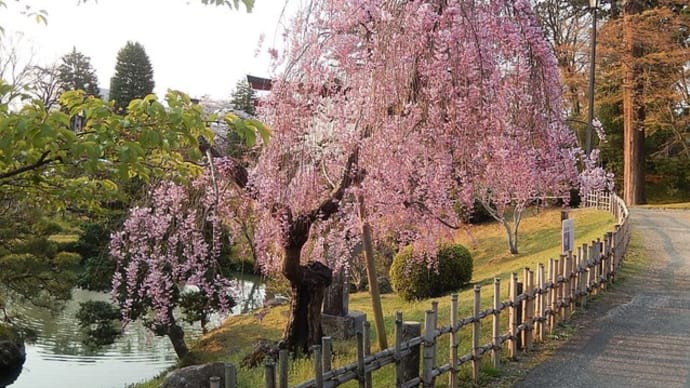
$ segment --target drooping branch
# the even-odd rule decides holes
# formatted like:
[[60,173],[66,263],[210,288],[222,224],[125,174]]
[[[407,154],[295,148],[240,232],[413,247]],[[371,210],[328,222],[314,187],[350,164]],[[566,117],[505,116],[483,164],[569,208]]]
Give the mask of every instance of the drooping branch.
[[5,179],[22,174],[22,173],[34,170],[54,162],[58,162],[62,160],[61,158],[47,158],[51,151],[44,151],[41,155],[37,161],[31,164],[0,174],[0,180]]

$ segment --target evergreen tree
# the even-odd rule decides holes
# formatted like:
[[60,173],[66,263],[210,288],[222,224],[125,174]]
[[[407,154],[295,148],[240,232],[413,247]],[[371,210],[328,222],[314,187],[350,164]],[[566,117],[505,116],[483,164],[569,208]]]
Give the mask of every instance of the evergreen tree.
[[120,110],[125,110],[131,101],[138,98],[142,98],[147,95],[152,93],[154,88],[153,69],[149,59],[141,43],[128,41],[126,45],[118,52],[115,74],[111,79],[110,88],[110,100],[114,100],[116,108]]
[[83,90],[89,95],[99,96],[98,80],[95,71],[91,65],[89,57],[76,50],[74,46],[72,51],[62,57],[58,69],[58,79],[61,87],[61,91],[74,90]]
[[256,111],[255,103],[256,101],[256,93],[249,84],[246,80],[240,80],[236,85],[232,95],[231,103],[234,109],[239,110],[251,115],[255,115]]

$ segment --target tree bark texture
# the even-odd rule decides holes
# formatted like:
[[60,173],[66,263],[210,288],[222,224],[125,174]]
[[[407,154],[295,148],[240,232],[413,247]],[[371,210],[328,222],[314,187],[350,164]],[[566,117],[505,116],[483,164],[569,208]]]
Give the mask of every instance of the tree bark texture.
[[321,312],[325,291],[332,281],[332,270],[321,262],[311,261],[306,265],[299,265],[295,272],[297,277],[290,280],[292,295],[290,310],[290,317],[284,333],[283,346],[295,354],[309,354],[312,345],[320,345],[323,334],[321,323]]
[[641,75],[639,65],[637,65],[638,58],[642,56],[643,50],[635,35],[633,24],[631,20],[632,16],[642,12],[643,6],[639,0],[626,0],[623,4],[623,37],[624,45],[623,78],[624,154],[624,200],[629,206],[646,203],[645,192],[645,163],[644,152],[645,132],[644,127],[645,109],[639,98],[642,94],[643,85],[639,79]]
[[184,339],[184,332],[182,328],[173,321],[167,329],[166,335],[168,336],[179,359],[183,358],[189,353],[188,348]]

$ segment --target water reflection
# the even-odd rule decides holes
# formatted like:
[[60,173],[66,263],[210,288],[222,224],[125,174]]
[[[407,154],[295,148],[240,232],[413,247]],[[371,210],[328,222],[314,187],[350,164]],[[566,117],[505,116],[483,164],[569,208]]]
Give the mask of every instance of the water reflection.
[[[39,333],[37,342],[26,346],[27,358],[20,376],[10,387],[16,388],[52,387],[57,388],[88,387],[121,388],[129,384],[148,379],[160,373],[176,362],[175,353],[167,337],[156,337],[138,323],[128,325],[123,336],[117,338],[113,344],[102,348],[92,348],[82,344],[82,334],[75,316],[79,308],[79,303],[89,300],[108,300],[107,294],[75,289],[70,300],[62,311],[55,314],[28,306],[14,306],[26,320],[25,324]],[[254,309],[261,306],[264,296],[264,288],[257,277],[244,277],[240,281],[239,303],[233,310],[233,314]],[[198,324],[193,326],[185,325],[186,338],[195,338],[202,332]],[[215,327],[222,321],[223,317],[215,314],[208,327]]]

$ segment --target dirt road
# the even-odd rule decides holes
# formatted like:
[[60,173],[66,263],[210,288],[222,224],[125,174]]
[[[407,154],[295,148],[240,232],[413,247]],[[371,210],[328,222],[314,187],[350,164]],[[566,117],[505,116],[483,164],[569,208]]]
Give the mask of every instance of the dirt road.
[[616,285],[610,293],[594,303],[592,308],[597,310],[597,317],[571,340],[555,352],[554,356],[531,371],[516,387],[667,387],[690,387],[690,212],[684,211],[633,209],[631,213],[633,232],[639,236],[653,270],[629,277],[623,282]]

